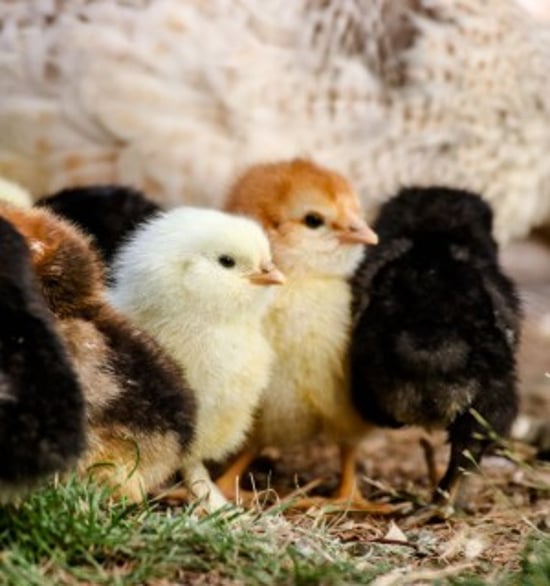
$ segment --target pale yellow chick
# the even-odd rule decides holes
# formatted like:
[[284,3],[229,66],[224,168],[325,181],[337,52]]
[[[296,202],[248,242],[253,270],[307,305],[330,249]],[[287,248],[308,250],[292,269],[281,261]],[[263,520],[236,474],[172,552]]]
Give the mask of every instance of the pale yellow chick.
[[202,461],[223,459],[242,445],[252,424],[253,415],[268,381],[273,354],[262,330],[261,322],[272,298],[271,285],[283,283],[284,278],[273,264],[268,240],[260,226],[252,220],[213,210],[193,208],[179,208],[161,215],[139,228],[131,240],[121,249],[114,266],[115,284],[109,293],[113,304],[151,334],[183,368],[186,379],[196,394],[198,410],[194,441],[182,471],[187,484],[196,496],[205,499],[206,508],[215,509],[227,502],[212,481]]
[[19,184],[1,177],[0,178],[0,201],[6,202],[21,207],[31,207],[32,203],[32,199],[29,192]]

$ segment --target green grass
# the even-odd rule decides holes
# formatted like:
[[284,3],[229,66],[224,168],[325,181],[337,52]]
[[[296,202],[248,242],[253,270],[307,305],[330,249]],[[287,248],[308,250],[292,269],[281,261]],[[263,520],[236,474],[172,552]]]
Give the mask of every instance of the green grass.
[[531,540],[523,554],[522,565],[522,571],[516,576],[512,578],[512,584],[520,586],[546,586],[550,585],[550,534],[545,537]]
[[134,506],[121,503],[110,503],[106,491],[72,481],[65,485],[48,488],[31,496],[18,506],[7,506],[0,510],[0,540],[1,552],[0,579],[2,584],[40,585],[85,582],[97,584],[143,584],[156,578],[179,579],[205,573],[250,584],[292,583],[297,584],[341,583],[342,578],[365,582],[377,572],[359,570],[343,547],[322,533],[302,535],[277,514],[256,516],[234,511],[200,517],[191,510],[158,510],[151,506]]
[[[329,523],[289,521],[277,513],[252,514],[229,510],[209,516],[201,516],[191,509],[166,509],[149,505],[138,506],[110,501],[107,491],[72,480],[64,484],[48,487],[31,495],[21,503],[0,508],[0,584],[18,585],[99,584],[120,585],[173,583],[193,584],[208,574],[209,583],[326,585],[337,584],[369,584],[376,576],[409,563],[414,554],[410,549],[378,544],[367,544],[363,547],[342,543],[331,534]],[[533,540],[525,550],[520,573],[503,577],[510,586],[540,586],[550,584],[550,539]],[[455,577],[438,583],[480,585],[485,583],[474,576]]]

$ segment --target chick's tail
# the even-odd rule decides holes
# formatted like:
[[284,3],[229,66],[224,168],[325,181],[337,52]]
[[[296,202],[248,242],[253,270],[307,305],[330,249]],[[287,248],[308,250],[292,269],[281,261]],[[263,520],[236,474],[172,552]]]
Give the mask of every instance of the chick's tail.
[[437,327],[428,334],[414,333],[405,330],[397,334],[395,341],[395,352],[405,368],[415,373],[440,374],[449,373],[460,369],[466,366],[470,352],[470,347],[467,342],[455,335],[438,335]]

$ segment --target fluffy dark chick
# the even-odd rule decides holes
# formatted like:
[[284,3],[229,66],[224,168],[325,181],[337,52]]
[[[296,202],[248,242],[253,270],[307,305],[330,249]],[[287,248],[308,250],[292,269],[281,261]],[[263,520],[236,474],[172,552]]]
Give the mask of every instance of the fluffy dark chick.
[[[403,190],[383,207],[374,228],[380,237],[380,245],[368,250],[353,280],[355,326],[351,348],[352,399],[363,417],[381,426],[397,427],[408,425],[448,429],[451,453],[447,470],[435,494],[435,501],[452,501],[456,499],[462,470],[471,470],[490,443],[491,433],[506,436],[517,411],[515,355],[518,343],[520,308],[514,284],[500,271],[497,255],[497,247],[491,235],[492,215],[490,208],[476,195],[458,190],[444,188],[410,189]],[[487,423],[481,422],[476,413]]]
[[145,197],[140,191],[124,186],[105,185],[101,186],[80,187],[65,189],[52,195],[44,197],[35,205],[49,208],[57,214],[74,223],[93,238],[93,242],[102,255],[104,261],[109,264],[121,243],[134,231],[137,226],[157,213],[161,210],[160,206]]
[[79,383],[39,289],[31,267],[29,251],[24,239],[10,223],[0,218],[0,342],[0,443],[2,455],[0,459],[0,485],[3,497],[8,497],[22,488],[28,487],[46,475],[63,470],[73,463],[84,449],[84,404]]

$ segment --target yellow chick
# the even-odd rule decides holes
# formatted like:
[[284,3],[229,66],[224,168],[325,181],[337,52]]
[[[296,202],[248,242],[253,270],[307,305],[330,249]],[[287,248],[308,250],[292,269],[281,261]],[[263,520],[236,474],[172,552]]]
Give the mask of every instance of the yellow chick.
[[[359,199],[346,179],[309,161],[299,159],[286,162],[253,166],[239,179],[230,191],[226,205],[227,210],[247,214],[261,222],[269,237],[275,261],[287,275],[286,286],[279,291],[266,319],[266,331],[276,355],[272,378],[263,398],[259,415],[249,447],[228,470],[219,483],[221,489],[230,494],[236,474],[241,474],[258,450],[266,446],[290,446],[303,443],[322,434],[340,444],[342,459],[342,481],[335,498],[349,500],[354,492],[356,445],[369,428],[352,406],[349,393],[346,358],[351,325],[351,291],[348,281],[363,257],[365,244],[377,244],[377,236],[363,220]],[[355,505],[367,506],[358,498]]]
[[0,201],[15,205],[21,207],[31,207],[32,203],[32,199],[30,193],[20,185],[14,182],[1,177],[0,178]]
[[262,331],[261,322],[272,298],[271,285],[283,283],[284,277],[273,264],[268,240],[257,222],[212,210],[193,208],[179,208],[158,216],[139,228],[115,258],[110,298],[115,306],[156,338],[183,369],[187,380],[195,391],[198,411],[193,444],[181,470],[187,485],[198,498],[204,499],[206,508],[215,509],[227,502],[210,478],[202,461],[223,459],[241,446],[250,427],[262,392],[267,385],[272,358],[272,351]]

